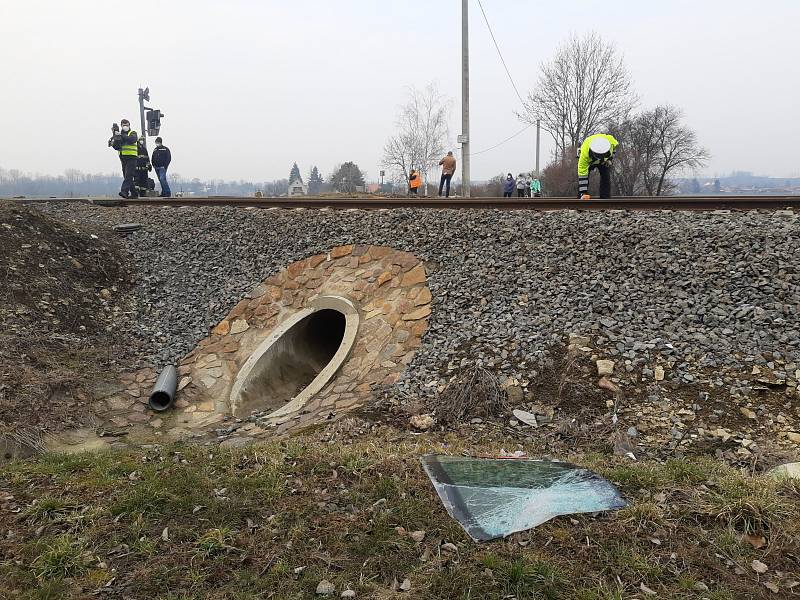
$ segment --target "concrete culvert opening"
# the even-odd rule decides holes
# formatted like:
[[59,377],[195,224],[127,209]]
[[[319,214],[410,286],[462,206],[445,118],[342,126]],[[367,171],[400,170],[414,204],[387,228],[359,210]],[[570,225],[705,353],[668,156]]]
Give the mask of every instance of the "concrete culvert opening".
[[[296,410],[323,386],[334,374],[343,361],[352,345],[358,324],[357,311],[348,303],[353,312],[349,316],[337,308],[321,308],[317,310],[300,312],[295,319],[282,327],[253,353],[241,370],[231,394],[232,413],[239,416],[255,411],[265,411],[270,413],[284,409]],[[348,320],[355,318],[355,325],[348,326]]]

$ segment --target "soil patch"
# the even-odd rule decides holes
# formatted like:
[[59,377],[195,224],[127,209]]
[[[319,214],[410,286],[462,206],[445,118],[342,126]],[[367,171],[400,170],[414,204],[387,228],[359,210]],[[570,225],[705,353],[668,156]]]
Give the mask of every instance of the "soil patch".
[[52,218],[36,210],[10,202],[0,202],[0,271],[3,281],[0,291],[0,432],[33,436],[91,424],[91,389],[98,380],[107,379],[115,373],[123,344],[117,332],[126,315],[131,275],[126,257],[117,237],[108,230],[83,226]]

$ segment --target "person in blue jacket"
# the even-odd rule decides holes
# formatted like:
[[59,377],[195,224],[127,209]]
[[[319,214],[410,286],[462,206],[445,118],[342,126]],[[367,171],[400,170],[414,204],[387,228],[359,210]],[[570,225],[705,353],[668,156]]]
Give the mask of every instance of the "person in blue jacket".
[[503,185],[503,197],[508,198],[512,197],[516,187],[516,183],[512,174],[508,173]]

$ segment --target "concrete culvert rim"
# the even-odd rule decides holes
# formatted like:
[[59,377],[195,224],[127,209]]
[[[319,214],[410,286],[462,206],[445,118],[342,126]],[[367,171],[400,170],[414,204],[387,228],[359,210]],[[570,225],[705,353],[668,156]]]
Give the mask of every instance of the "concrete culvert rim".
[[301,310],[279,326],[256,349],[241,368],[232,388],[230,399],[231,412],[236,416],[244,416],[256,411],[269,411],[268,418],[281,417],[298,411],[333,378],[348,356],[355,342],[360,320],[357,308],[347,299],[335,296],[325,296],[314,299],[307,308]]

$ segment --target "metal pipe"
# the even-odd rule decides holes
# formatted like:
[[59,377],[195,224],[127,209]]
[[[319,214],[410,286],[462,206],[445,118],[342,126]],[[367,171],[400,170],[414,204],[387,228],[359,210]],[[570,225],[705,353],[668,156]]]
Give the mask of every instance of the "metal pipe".
[[149,405],[151,409],[157,412],[162,412],[168,410],[173,404],[177,388],[177,371],[174,365],[168,365],[161,372],[154,386],[149,398]]

